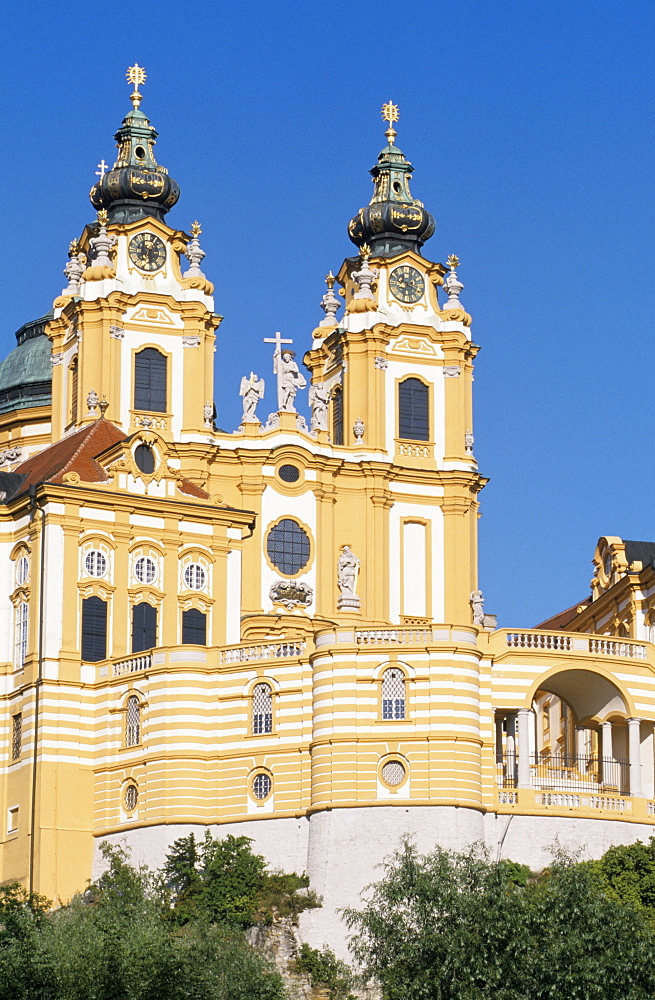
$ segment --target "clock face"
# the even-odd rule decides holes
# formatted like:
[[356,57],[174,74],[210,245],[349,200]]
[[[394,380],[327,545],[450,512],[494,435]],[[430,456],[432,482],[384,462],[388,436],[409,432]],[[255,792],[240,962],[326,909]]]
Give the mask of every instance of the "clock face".
[[395,269],[391,272],[389,280],[390,289],[394,296],[402,302],[407,303],[415,303],[423,296],[425,287],[423,277],[417,269],[407,265],[403,265]]
[[154,272],[162,267],[166,259],[166,250],[163,241],[153,233],[145,232],[137,235],[130,241],[128,249],[130,259],[136,266],[145,271]]

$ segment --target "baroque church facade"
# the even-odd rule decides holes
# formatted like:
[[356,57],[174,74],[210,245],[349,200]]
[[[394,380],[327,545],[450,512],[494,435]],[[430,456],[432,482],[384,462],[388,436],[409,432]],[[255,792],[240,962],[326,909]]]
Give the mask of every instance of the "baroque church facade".
[[[592,854],[655,832],[655,544],[604,537],[598,542],[590,597],[534,629],[501,629],[484,610],[477,575],[478,496],[485,484],[473,453],[472,382],[476,352],[455,257],[432,263],[421,250],[436,228],[431,213],[410,193],[411,165],[396,143],[397,108],[385,104],[386,142],[373,169],[374,195],[348,226],[355,252],[327,277],[323,313],[300,364],[281,335],[271,336],[278,409],[260,418],[263,379],[253,372],[242,380],[243,419],[235,434],[214,425],[214,352],[219,324],[197,223],[188,234],[165,221],[179,187],[153,156],[157,134],[140,107],[143,70],[131,67],[132,107],[116,134],[117,158],[90,192],[97,217],[69,247],[66,286],[47,315],[20,328],[16,347],[0,365],[0,583],[1,759],[0,881],[17,879],[54,900],[66,901],[98,872],[101,841],[127,844],[135,860],[159,865],[174,839],[192,832],[247,834],[273,867],[306,872],[325,905],[302,915],[301,934],[314,945],[343,941],[338,907],[352,904],[405,833],[423,849],[484,841],[495,855],[543,866],[554,838]],[[306,390],[313,410],[309,426],[295,405]]]

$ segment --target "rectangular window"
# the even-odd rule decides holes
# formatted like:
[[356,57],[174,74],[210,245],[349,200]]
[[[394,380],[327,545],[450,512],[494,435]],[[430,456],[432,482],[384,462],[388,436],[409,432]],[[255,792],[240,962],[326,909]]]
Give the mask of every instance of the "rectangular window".
[[82,600],[82,630],[81,657],[84,662],[97,662],[106,658],[107,642],[107,604],[96,595]]
[[22,750],[22,713],[18,713],[12,716],[12,732],[11,755],[12,762],[20,758]]
[[132,653],[151,649],[157,645],[157,609],[147,602],[142,602],[133,606],[132,615]]
[[194,608],[186,610],[182,613],[182,644],[206,645],[206,614]]
[[7,833],[14,833],[18,831],[19,807],[15,806],[8,809],[7,818]]
[[134,408],[154,412],[166,412],[167,406],[167,358],[154,348],[146,348],[135,355],[134,386]]
[[403,439],[428,441],[430,437],[429,428],[429,391],[428,386],[417,378],[407,378],[398,385],[399,438]]
[[28,632],[28,617],[29,607],[27,602],[20,602],[15,609],[15,650],[14,661],[15,669],[22,669],[24,665],[27,654]]

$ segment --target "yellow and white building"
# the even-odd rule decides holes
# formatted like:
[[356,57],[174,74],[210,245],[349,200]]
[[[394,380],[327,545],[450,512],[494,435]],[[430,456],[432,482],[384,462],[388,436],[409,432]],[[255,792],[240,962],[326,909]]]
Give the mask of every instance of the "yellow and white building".
[[[128,844],[136,859],[157,866],[174,840],[190,831],[247,834],[272,865],[307,872],[325,907],[303,915],[302,933],[314,944],[339,943],[343,933],[334,909],[352,902],[403,833],[413,834],[420,848],[484,840],[493,852],[537,866],[554,840],[595,853],[654,831],[655,544],[601,538],[590,599],[532,630],[498,629],[483,609],[477,574],[478,495],[485,483],[473,455],[472,382],[476,352],[454,257],[444,266],[421,255],[435,220],[409,190],[412,167],[395,144],[397,108],[385,104],[387,143],[373,169],[374,198],[349,224],[357,252],[328,276],[321,323],[308,334],[303,372],[280,335],[272,336],[278,409],[259,419],[263,379],[251,372],[242,381],[244,420],[235,434],[213,425],[213,358],[219,322],[211,283],[201,269],[200,230],[173,230],[165,219],[180,191],[153,154],[156,133],[140,109],[141,70],[132,67],[133,105],[117,134],[118,160],[90,192],[98,217],[69,249],[68,284],[44,318],[20,328],[16,350],[0,365],[0,670],[2,674],[0,880],[19,879],[52,899],[65,901],[93,875],[103,840]],[[307,390],[313,407],[310,427],[295,407]]]

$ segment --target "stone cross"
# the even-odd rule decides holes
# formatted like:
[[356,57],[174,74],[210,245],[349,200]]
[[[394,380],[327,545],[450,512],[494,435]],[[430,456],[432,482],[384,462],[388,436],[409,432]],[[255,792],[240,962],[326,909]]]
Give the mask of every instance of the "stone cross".
[[97,176],[102,178],[105,172],[109,169],[109,165],[104,162],[104,157],[98,165],[99,169],[95,172]]
[[281,344],[292,344],[294,340],[290,339],[286,339],[281,337],[281,333],[277,331],[274,338],[264,338],[263,343],[272,343],[276,345],[275,353],[281,353]]

